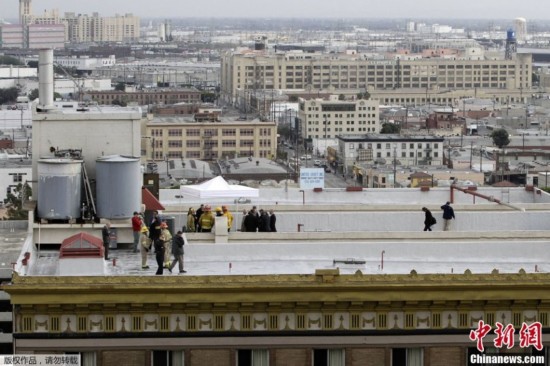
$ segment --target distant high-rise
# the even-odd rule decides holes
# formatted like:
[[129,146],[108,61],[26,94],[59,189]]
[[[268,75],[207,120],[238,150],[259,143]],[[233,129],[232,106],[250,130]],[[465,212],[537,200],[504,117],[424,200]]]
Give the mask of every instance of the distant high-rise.
[[28,23],[32,13],[32,9],[31,0],[19,0],[19,18],[20,24],[26,24]]
[[524,43],[526,42],[527,34],[527,28],[526,19],[521,17],[519,17],[514,20],[514,24],[516,39],[518,43]]

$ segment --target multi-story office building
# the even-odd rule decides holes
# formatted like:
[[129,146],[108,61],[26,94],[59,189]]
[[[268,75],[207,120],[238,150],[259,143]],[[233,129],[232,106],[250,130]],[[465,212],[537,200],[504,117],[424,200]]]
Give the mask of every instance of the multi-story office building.
[[166,157],[172,159],[182,158],[206,160],[221,159],[225,157],[250,156],[266,158],[270,159],[275,156],[277,145],[277,128],[274,122],[249,121],[205,122],[187,121],[173,117],[167,118],[155,118],[146,124],[146,138],[151,139],[151,143],[145,143],[145,150],[147,159],[161,160]]
[[140,18],[129,14],[121,15],[117,14],[113,17],[100,17],[98,13],[94,13],[90,16],[86,14],[65,13],[63,21],[67,28],[67,37],[69,42],[117,42],[134,41],[139,39],[140,31]]
[[[65,13],[62,17],[57,9],[46,11],[38,15],[32,14],[32,5],[31,0],[20,0],[19,17],[26,34],[28,26],[35,25],[50,25],[63,26],[63,42],[125,42],[138,40],[140,35],[140,18],[129,14],[121,15],[117,14],[112,17],[100,17],[98,13],[94,13],[90,16],[86,14]],[[22,47],[32,48],[31,42],[24,43]],[[36,47],[50,47],[42,41],[43,45],[39,45]]]
[[304,138],[334,138],[338,135],[353,135],[371,133],[376,133],[380,131],[379,118],[379,102],[376,100],[367,100],[363,99],[350,101],[341,101],[336,98],[330,100],[316,99],[306,100],[300,98],[299,105],[299,116],[301,124],[301,136]]
[[159,104],[165,104],[163,105],[186,102],[187,103],[201,103],[201,92],[195,89],[149,89],[145,90],[133,91],[128,92],[124,91],[91,91],[87,94],[94,100],[101,104],[111,104],[115,100],[128,103],[131,102],[135,102],[140,105]]
[[393,164],[395,158],[396,165],[405,166],[430,165],[443,165],[443,138],[434,136],[406,136],[382,134],[375,135],[369,134],[364,135],[346,136],[337,136],[338,140],[338,151],[335,159],[338,165],[347,170],[357,162],[369,162],[381,164]]
[[312,91],[326,89],[353,90],[368,90],[372,97],[379,91],[391,90],[394,95],[399,95],[401,89],[413,89],[425,91],[425,99],[424,103],[428,103],[428,95],[443,90],[460,90],[460,95],[472,96],[481,91],[491,90],[495,93],[506,90],[508,96],[514,96],[522,91],[524,95],[532,86],[531,75],[532,71],[531,54],[516,54],[512,60],[486,58],[481,60],[472,60],[465,55],[446,58],[442,57],[415,59],[401,59],[397,56],[391,59],[375,60],[358,55],[341,54],[297,53],[292,52],[271,54],[264,51],[247,51],[227,52],[222,58],[221,80],[222,84],[222,96],[233,103],[237,103],[237,90],[277,89],[296,90],[308,90]]

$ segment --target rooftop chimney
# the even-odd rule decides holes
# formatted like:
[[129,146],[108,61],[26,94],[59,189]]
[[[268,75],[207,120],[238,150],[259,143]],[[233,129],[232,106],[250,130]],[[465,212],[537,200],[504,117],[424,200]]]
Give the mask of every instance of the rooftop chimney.
[[54,102],[54,88],[53,81],[54,83],[53,62],[53,49],[43,49],[39,51],[39,103],[37,107],[37,111],[45,111],[54,109],[53,100]]

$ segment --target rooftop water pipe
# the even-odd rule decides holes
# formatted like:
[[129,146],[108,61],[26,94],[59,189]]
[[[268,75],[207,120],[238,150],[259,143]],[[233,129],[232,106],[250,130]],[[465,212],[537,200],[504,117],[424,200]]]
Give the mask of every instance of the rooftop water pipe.
[[454,185],[451,185],[450,200],[451,203],[454,203],[454,189],[458,190],[471,195],[486,199],[486,200],[515,209],[520,211],[525,212],[525,209],[521,207],[504,202],[498,199],[493,196],[488,196],[467,188],[458,187]]

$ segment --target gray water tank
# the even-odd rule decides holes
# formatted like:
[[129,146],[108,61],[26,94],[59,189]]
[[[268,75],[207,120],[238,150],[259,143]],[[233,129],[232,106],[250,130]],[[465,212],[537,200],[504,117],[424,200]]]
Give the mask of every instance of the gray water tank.
[[81,216],[80,207],[82,180],[81,176],[82,168],[82,160],[77,160],[61,158],[45,158],[39,160],[37,165],[38,181],[38,197],[37,208],[39,218],[51,220],[65,220],[76,219]]
[[140,212],[142,178],[141,174],[140,159],[136,157],[116,155],[97,158],[96,163],[96,184],[97,214],[99,218],[116,219],[126,219],[132,217],[134,211]]

